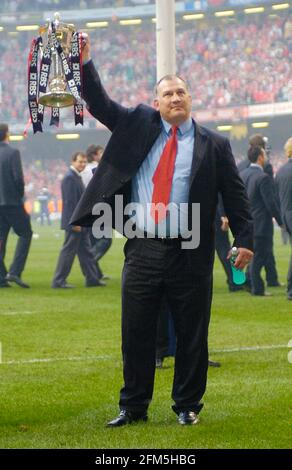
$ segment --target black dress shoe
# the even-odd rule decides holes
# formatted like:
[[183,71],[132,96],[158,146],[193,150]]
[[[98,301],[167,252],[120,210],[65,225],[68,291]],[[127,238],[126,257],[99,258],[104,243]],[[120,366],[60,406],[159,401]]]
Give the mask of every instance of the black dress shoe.
[[65,282],[66,283],[60,284],[54,284],[53,283],[52,288],[57,289],[70,289],[74,288],[74,286]]
[[285,287],[285,284],[280,282],[275,282],[277,283],[267,283],[267,286],[270,287]]
[[270,297],[274,296],[269,292],[265,291],[262,293],[252,293],[253,296],[261,296],[266,297]]
[[29,288],[30,286],[22,281],[21,278],[15,275],[9,274],[7,274],[6,279],[6,280],[10,282],[14,282],[18,285],[23,288]]
[[5,281],[0,283],[0,288],[9,288],[12,286],[7,282]]
[[156,358],[156,368],[157,368],[161,369],[163,366],[163,358]]
[[106,285],[106,283],[100,279],[94,282],[86,283],[86,287],[105,287]]
[[147,414],[146,413],[142,414],[134,414],[126,410],[121,410],[119,416],[113,420],[107,423],[107,427],[118,427],[130,424],[134,423],[132,422],[142,421],[146,422],[148,418]]
[[221,367],[221,363],[216,361],[208,360],[208,366],[219,368],[217,367]]
[[229,292],[236,292],[244,290],[244,289],[243,285],[230,285],[229,288]]
[[179,413],[178,422],[182,425],[194,425],[199,423],[199,418],[197,414],[193,411],[184,411]]

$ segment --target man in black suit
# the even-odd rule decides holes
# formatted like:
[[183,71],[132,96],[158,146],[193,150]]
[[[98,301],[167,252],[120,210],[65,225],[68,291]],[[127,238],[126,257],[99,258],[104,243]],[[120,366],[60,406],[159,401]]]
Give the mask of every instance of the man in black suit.
[[[265,173],[270,176],[274,192],[275,191],[274,182],[274,176],[273,167],[269,160],[269,153],[270,149],[267,143],[268,139],[261,134],[255,134],[249,137],[249,146],[256,146],[260,147],[264,149],[267,157],[263,168]],[[264,267],[265,268],[267,285],[270,287],[275,287],[284,286],[279,282],[275,258],[273,250],[273,238],[272,240],[271,250],[267,256]],[[239,172],[240,172],[249,167],[250,163],[249,159],[247,158],[238,164],[238,168]],[[249,274],[247,271],[247,284],[250,285]]]
[[[291,249],[292,247],[292,137],[287,140],[284,149],[285,149],[285,153],[288,159],[287,163],[282,166],[278,171],[276,177],[276,189],[279,196],[281,211],[283,220],[283,224],[290,237]],[[292,300],[292,254],[291,252],[290,262],[287,279],[287,296],[288,300]]]
[[[30,286],[22,281],[21,276],[24,269],[30,246],[32,235],[30,217],[25,211],[23,202],[24,194],[24,181],[20,155],[19,151],[13,148],[9,145],[9,130],[7,124],[0,124],[0,287],[10,287],[9,282],[14,282],[24,289]],[[18,236],[18,240],[13,260],[8,273],[4,262],[8,235],[11,227]]]
[[277,200],[271,179],[263,170],[265,164],[266,158],[265,152],[263,148],[255,146],[250,146],[248,153],[248,157],[250,162],[250,166],[241,172],[240,175],[245,185],[249,199],[254,223],[254,257],[249,269],[251,285],[251,291],[253,295],[266,296],[271,295],[265,291],[264,283],[260,274],[262,268],[265,264],[267,257],[271,251],[273,238],[273,216],[281,227],[282,220]]
[[67,278],[70,272],[76,255],[78,256],[79,261],[82,272],[86,279],[86,287],[91,287],[104,285],[99,279],[99,275],[96,264],[94,260],[94,254],[91,245],[88,229],[77,226],[71,227],[69,224],[70,219],[83,193],[85,188],[82,181],[81,174],[85,167],[87,162],[86,154],[77,151],[73,156],[70,168],[63,180],[61,185],[63,206],[62,211],[61,227],[65,232],[65,239],[58,261],[55,274],[52,283],[52,288],[71,288],[72,286],[67,283]]
[[[128,237],[124,250],[125,262],[122,277],[122,346],[124,369],[124,385],[120,393],[120,415],[108,423],[111,428],[147,420],[147,410],[152,398],[155,368],[156,332],[161,299],[165,293],[172,311],[177,341],[174,379],[172,397],[175,403],[173,408],[181,425],[199,423],[198,414],[203,406],[200,402],[205,392],[208,366],[208,347],[207,342],[212,292],[212,275],[214,256],[214,224],[218,190],[222,193],[224,205],[239,251],[235,266],[242,270],[252,257],[252,222],[244,187],[236,168],[229,141],[220,135],[199,126],[191,118],[191,98],[185,81],[177,76],[166,76],[156,85],[155,109],[142,104],[131,110],[123,107],[108,96],[90,58],[89,38],[86,38],[83,53],[83,94],[91,113],[111,130],[112,134],[99,165],[72,217],[71,224],[97,226],[96,203],[108,203],[114,210],[117,217],[119,196],[124,196],[125,209],[129,209],[128,202],[136,203],[142,211],[137,211],[135,221],[141,236]],[[170,214],[164,208],[171,202],[181,216],[179,232],[170,223]],[[197,223],[195,228],[200,229],[200,242],[194,246],[190,242],[188,229]],[[192,215],[193,203],[200,203],[200,224]],[[153,211],[159,201],[164,210]],[[128,224],[119,229],[127,233]]]

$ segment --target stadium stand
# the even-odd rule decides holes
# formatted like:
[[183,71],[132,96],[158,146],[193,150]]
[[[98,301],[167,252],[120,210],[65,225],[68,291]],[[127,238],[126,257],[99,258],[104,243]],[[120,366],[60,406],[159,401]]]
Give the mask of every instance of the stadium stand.
[[[260,15],[252,18],[238,16],[235,22],[209,21],[197,22],[195,27],[187,22],[181,22],[177,28],[177,52],[178,72],[188,80],[194,96],[194,109],[210,109],[231,106],[292,101],[292,42],[284,36],[283,20],[281,17],[271,18],[267,15]],[[149,23],[143,26],[124,29],[115,23],[109,28],[94,30],[90,33],[93,46],[93,59],[98,66],[107,89],[113,98],[127,106],[133,106],[140,102],[152,103],[153,89],[156,79],[155,27]],[[0,65],[0,80],[2,92],[2,101],[0,113],[0,120],[10,122],[26,122],[28,115],[26,93],[26,60],[33,33],[21,33],[0,43],[1,60]]]
[[150,4],[154,3],[154,0],[56,0],[52,1],[44,0],[32,0],[28,2],[24,0],[2,0],[0,6],[0,12],[11,13],[29,11],[36,11],[58,9],[73,9],[82,8],[86,9],[97,8],[123,7],[124,6],[134,6],[144,4]]

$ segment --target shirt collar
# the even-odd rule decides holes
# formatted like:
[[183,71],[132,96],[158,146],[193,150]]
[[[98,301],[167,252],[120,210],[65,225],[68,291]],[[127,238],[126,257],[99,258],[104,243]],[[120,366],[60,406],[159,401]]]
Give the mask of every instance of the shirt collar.
[[70,165],[70,169],[75,173],[81,178],[82,178],[80,172],[77,171],[73,165]]
[[[183,135],[189,131],[193,125],[193,122],[191,116],[187,119],[187,120],[182,123],[178,128],[181,135]],[[162,118],[161,117],[164,128],[164,129],[169,136],[170,132],[172,125],[166,121]]]
[[259,168],[263,171],[264,171],[262,166],[258,164],[254,163],[251,163],[250,166],[252,167]]

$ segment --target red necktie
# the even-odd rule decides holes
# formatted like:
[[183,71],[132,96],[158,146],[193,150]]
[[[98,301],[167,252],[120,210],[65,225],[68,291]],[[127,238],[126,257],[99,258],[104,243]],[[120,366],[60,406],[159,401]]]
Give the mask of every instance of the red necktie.
[[[177,150],[177,127],[173,126],[172,129],[172,135],[168,140],[164,148],[158,164],[152,179],[154,187],[152,197],[152,204],[150,213],[156,224],[158,223],[166,217],[166,207],[169,202],[175,165]],[[163,204],[155,210],[154,204],[158,204],[159,203]]]

